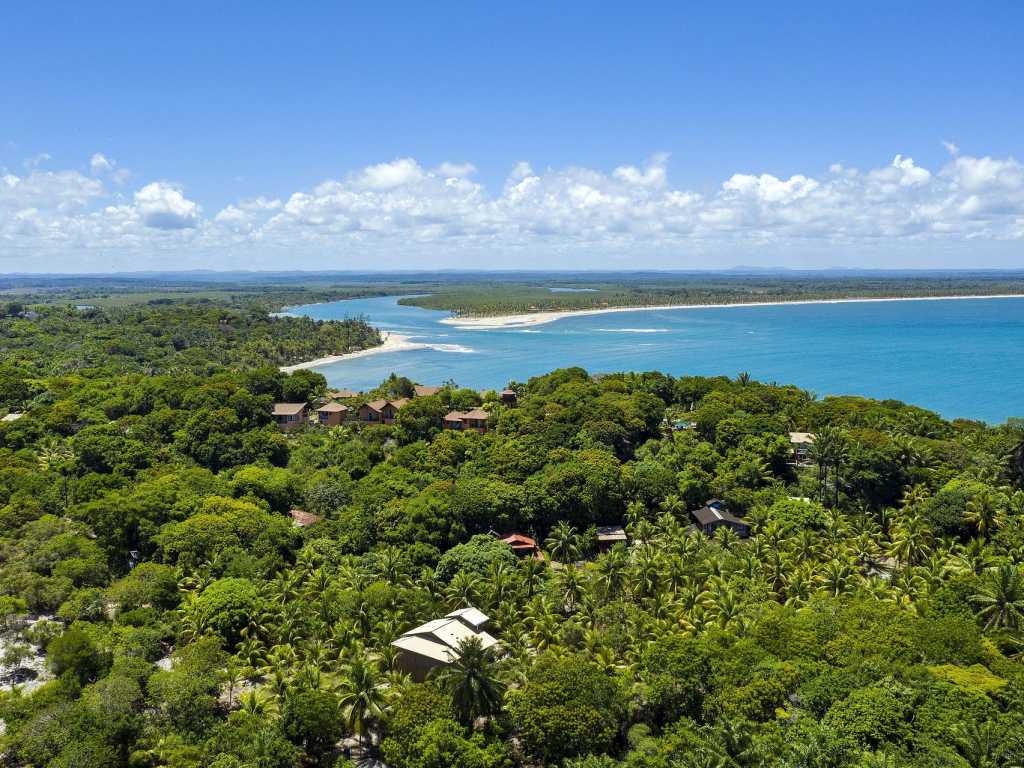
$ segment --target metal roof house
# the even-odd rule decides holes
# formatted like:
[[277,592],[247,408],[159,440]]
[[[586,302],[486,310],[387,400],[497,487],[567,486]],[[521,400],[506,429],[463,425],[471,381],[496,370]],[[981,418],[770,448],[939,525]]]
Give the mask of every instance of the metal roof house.
[[494,647],[499,642],[482,628],[490,619],[475,607],[469,607],[450,612],[443,618],[433,620],[408,631],[390,644],[398,649],[397,667],[420,682],[437,666],[446,666],[459,658],[458,647],[463,641],[474,637],[479,639],[484,648]]
[[742,538],[748,537],[750,532],[750,525],[729,512],[722,506],[717,505],[713,506],[710,504],[691,512],[691,516],[703,533],[710,536],[720,527],[730,527]]
[[601,526],[597,527],[596,532],[597,545],[601,549],[609,548],[618,543],[623,543],[627,541],[627,535],[623,526],[618,525],[612,526]]

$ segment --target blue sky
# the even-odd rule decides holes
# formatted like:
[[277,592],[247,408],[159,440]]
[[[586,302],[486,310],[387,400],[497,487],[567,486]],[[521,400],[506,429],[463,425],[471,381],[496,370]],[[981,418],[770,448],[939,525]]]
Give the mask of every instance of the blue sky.
[[1024,130],[1024,56],[1019,39],[1024,10],[1020,3],[750,3],[621,5],[514,3],[366,4],[136,3],[10,5],[0,32],[0,192],[0,272],[37,268],[41,254],[59,270],[129,268],[133,265],[399,267],[413,257],[428,267],[474,266],[493,255],[509,266],[727,266],[738,263],[801,266],[1019,266],[1024,242],[1024,175],[1018,162]]

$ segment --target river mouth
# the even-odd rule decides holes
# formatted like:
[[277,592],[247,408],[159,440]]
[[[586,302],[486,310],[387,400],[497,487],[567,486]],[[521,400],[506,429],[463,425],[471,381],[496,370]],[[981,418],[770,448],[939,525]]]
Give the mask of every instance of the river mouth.
[[934,410],[947,418],[970,418],[996,423],[1024,414],[1024,354],[1007,354],[1007,350],[1024,350],[1024,298],[950,299],[738,306],[723,308],[647,309],[563,316],[544,323],[512,327],[463,327],[444,322],[452,313],[398,304],[403,295],[349,300],[290,308],[289,312],[326,320],[362,316],[381,329],[408,338],[413,346],[401,351],[347,360],[319,368],[333,387],[368,390],[393,372],[427,385],[450,381],[476,389],[499,387],[562,367],[580,366],[591,372],[658,370],[675,375],[735,375],[744,370],[757,380],[797,385],[820,396],[848,394],[900,400]]

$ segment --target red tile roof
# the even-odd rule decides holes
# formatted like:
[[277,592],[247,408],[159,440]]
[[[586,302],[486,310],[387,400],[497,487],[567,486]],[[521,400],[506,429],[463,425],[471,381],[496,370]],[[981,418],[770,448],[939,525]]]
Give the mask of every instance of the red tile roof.
[[323,520],[320,516],[298,509],[291,509],[289,514],[293,520],[294,525],[298,527],[306,527]]

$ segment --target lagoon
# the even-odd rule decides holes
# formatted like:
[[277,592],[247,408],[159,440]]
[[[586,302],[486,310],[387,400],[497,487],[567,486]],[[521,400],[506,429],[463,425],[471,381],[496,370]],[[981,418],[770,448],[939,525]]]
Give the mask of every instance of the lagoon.
[[527,328],[472,329],[440,323],[451,313],[398,305],[398,297],[381,297],[293,307],[288,312],[325,320],[361,316],[384,331],[410,337],[412,343],[402,350],[344,360],[317,368],[333,386],[360,390],[373,387],[393,371],[427,385],[453,380],[462,387],[495,388],[561,367],[579,365],[593,373],[629,370],[657,370],[676,375],[729,375],[745,371],[758,380],[798,385],[821,396],[847,394],[896,399],[935,410],[946,418],[971,418],[996,423],[1024,414],[1024,298],[832,303],[645,310],[574,316]]

